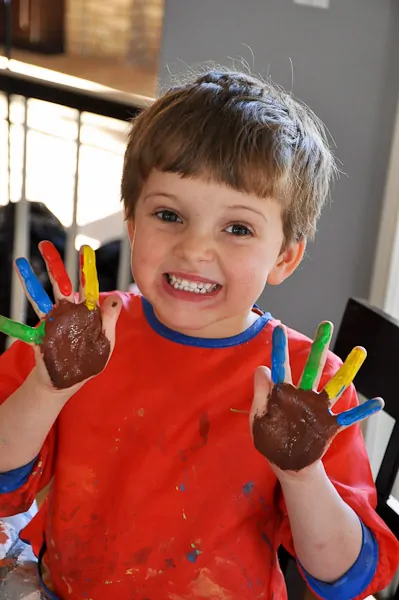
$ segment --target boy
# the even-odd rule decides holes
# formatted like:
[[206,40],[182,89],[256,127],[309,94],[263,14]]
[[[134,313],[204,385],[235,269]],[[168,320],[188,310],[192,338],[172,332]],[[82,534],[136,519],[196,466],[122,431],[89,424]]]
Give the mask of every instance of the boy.
[[[275,286],[291,275],[302,259],[307,239],[313,235],[334,166],[321,124],[310,111],[276,88],[241,73],[208,72],[189,84],[170,90],[137,119],[130,134],[124,165],[122,192],[132,249],[132,273],[143,296],[119,293],[102,297],[99,311],[92,252],[83,248],[80,304],[75,304],[72,287],[54,249],[46,243],[40,245],[54,288],[56,307],[42,292],[23,258],[15,264],[28,295],[44,325],[31,332],[5,321],[2,329],[31,343],[32,348],[18,341],[0,360],[1,515],[26,511],[39,491],[51,483],[45,502],[21,535],[38,555],[43,588],[50,598],[106,600],[267,599],[287,597],[284,582],[276,552],[281,543],[296,557],[308,585],[322,598],[361,598],[389,584],[398,563],[398,543],[373,510],[375,493],[359,426],[346,426],[382,407],[378,401],[359,410],[347,367],[358,369],[364,357],[361,348],[334,380],[340,361],[326,352],[333,328],[321,324],[309,356],[310,341],[253,306],[267,282]],[[333,418],[328,409],[337,399],[336,413],[354,409],[345,417]],[[246,420],[253,399],[250,432]]]

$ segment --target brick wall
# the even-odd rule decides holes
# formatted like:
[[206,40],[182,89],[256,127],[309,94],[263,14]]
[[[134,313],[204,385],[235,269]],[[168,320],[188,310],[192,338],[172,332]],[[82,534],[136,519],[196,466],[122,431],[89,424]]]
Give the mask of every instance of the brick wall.
[[66,48],[68,53],[96,57],[106,56],[113,57],[144,66],[152,67],[156,62],[158,56],[163,16],[163,0],[66,0]]

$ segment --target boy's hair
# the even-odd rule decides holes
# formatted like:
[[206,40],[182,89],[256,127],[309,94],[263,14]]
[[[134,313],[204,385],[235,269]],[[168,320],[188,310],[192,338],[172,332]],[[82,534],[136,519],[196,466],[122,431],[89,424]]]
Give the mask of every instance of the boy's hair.
[[121,188],[126,219],[133,217],[136,203],[147,179],[153,169],[177,173],[186,177],[198,177],[226,185],[236,190],[261,197],[275,199],[282,204],[284,246],[304,238],[314,237],[316,223],[328,194],[330,180],[336,168],[323,124],[307,107],[276,86],[243,73],[214,70],[200,75],[193,82],[171,88],[135,119],[130,132],[125,156]]

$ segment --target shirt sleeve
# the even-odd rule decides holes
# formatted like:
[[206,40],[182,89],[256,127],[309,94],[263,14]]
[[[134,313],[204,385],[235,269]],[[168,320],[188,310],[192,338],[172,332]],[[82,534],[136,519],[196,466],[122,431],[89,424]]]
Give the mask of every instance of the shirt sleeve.
[[16,490],[25,484],[32,472],[37,461],[37,457],[27,464],[21,467],[4,473],[0,473],[0,492],[1,494],[12,492]]
[[[51,480],[53,473],[53,463],[55,450],[56,424],[50,431],[37,457],[29,464],[0,475],[0,517],[10,516],[27,511],[34,501],[37,495]],[[34,365],[34,359],[32,348],[23,342],[15,341],[9,349],[0,356],[0,404],[16,391],[30,373]]]
[[[399,542],[375,511],[376,503],[376,492],[369,461],[359,423],[340,432],[335,438],[323,459],[323,462],[327,475],[342,498],[356,513],[363,524],[372,535],[378,550],[378,557],[374,575],[365,587],[353,600],[358,600],[383,589],[388,586],[394,576],[399,564]],[[282,495],[279,503],[283,514],[281,525],[280,536],[282,545],[295,557],[295,552],[286,509]],[[336,413],[340,413],[359,404],[355,389],[352,385],[342,396],[332,409]],[[338,358],[330,354],[319,388],[321,390],[336,372],[341,363]],[[299,376],[295,377],[293,368],[293,378],[295,382]]]
[[301,571],[311,590],[324,600],[344,600],[357,597],[368,587],[375,575],[378,564],[378,545],[372,532],[361,523],[363,536],[361,551],[354,565],[339,579],[332,583],[323,582],[313,577],[301,567]]

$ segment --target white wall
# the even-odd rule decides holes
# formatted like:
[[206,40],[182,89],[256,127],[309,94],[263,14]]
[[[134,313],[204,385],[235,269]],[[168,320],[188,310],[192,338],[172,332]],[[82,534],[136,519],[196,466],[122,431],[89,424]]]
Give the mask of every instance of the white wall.
[[261,299],[261,305],[289,324],[312,336],[319,321],[327,319],[339,324],[347,298],[352,295],[368,297],[399,86],[399,70],[396,65],[399,54],[399,2],[395,0],[331,0],[329,11],[296,5],[290,0],[203,0],[199,1],[169,0],[165,5],[164,35],[161,49],[160,70],[161,83],[170,81],[168,69],[182,71],[185,64],[195,65],[208,60],[229,64],[229,57],[244,57],[252,64],[252,57],[245,44],[252,47],[255,58],[255,69],[266,75],[271,71],[272,79],[291,89],[291,59],[294,67],[294,93],[310,105],[326,123],[337,144],[337,153],[346,174],[342,176],[333,191],[333,203],[327,207],[321,220],[316,242],[308,247],[307,256],[298,272],[280,288],[268,288]]

